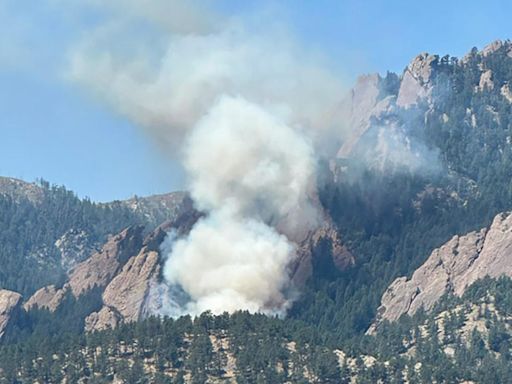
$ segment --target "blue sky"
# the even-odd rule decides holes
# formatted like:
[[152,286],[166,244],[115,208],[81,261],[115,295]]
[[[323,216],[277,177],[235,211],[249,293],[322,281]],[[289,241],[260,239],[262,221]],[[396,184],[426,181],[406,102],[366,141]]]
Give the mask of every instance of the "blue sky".
[[[176,190],[184,187],[184,177],[178,166],[161,152],[139,128],[84,93],[82,89],[68,82],[64,75],[67,50],[99,17],[83,7],[61,9],[60,0],[0,0],[0,175],[16,177],[30,181],[40,177],[55,183],[65,185],[82,196],[89,196],[97,202]],[[433,1],[425,2],[399,1],[284,0],[269,3],[279,21],[286,25],[305,47],[320,52],[330,61],[331,67],[351,83],[359,73],[394,71],[400,72],[415,55],[423,51],[461,56],[475,46],[480,48],[492,40],[510,38],[512,3],[505,1]],[[253,15],[261,5],[261,1],[210,0],[208,4],[220,13]],[[260,21],[263,25],[266,21],[262,15]]]

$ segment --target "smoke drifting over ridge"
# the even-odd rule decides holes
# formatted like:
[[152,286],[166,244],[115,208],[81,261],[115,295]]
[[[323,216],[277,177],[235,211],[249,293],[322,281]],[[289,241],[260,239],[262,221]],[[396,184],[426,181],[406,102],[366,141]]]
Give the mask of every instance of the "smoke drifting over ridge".
[[[182,1],[131,2],[110,2],[105,23],[88,35],[72,53],[70,77],[109,103],[117,110],[148,130],[164,147],[181,161],[188,176],[190,193],[198,208],[207,214],[192,229],[189,235],[172,242],[164,270],[164,276],[168,284],[180,286],[191,299],[173,314],[245,310],[282,314],[290,303],[288,266],[295,256],[294,239],[317,224],[317,212],[310,199],[315,195],[316,154],[320,145],[341,120],[335,113],[343,96],[343,89],[336,77],[298,47],[286,34],[276,30],[266,33],[250,30],[242,19],[224,19]],[[117,46],[117,36],[128,40],[131,28],[141,24],[151,26],[153,32],[138,40],[134,38],[130,46]],[[180,24],[180,13],[184,13],[183,19],[195,22]],[[163,17],[164,10],[173,17]]]

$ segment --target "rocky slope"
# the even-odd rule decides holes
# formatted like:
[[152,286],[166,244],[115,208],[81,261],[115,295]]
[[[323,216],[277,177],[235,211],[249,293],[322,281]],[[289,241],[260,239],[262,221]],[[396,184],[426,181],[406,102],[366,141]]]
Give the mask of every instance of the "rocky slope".
[[25,302],[24,307],[27,311],[34,307],[44,308],[54,312],[59,306],[69,291],[76,299],[87,293],[94,288],[101,288],[104,308],[97,312],[90,314],[86,321],[87,330],[102,329],[108,326],[115,326],[121,321],[137,321],[145,315],[146,304],[145,300],[152,284],[156,284],[160,269],[158,247],[164,239],[167,229],[171,229],[173,223],[167,223],[144,238],[142,234],[143,228],[138,226],[127,228],[117,235],[111,237],[107,243],[97,252],[78,265],[71,271],[68,281],[59,290],[52,285],[40,289]]
[[0,289],[0,339],[3,336],[5,331],[9,324],[12,319],[13,315],[20,307],[22,298],[20,294],[11,291]]
[[378,311],[378,317],[370,332],[374,331],[378,324],[384,320],[395,321],[405,314],[413,315],[421,308],[429,311],[445,293],[451,292],[460,297],[465,292],[466,288],[478,280],[488,276],[494,278],[504,275],[512,277],[512,214],[504,214],[496,216],[490,227],[461,236],[455,236],[440,248],[434,250],[425,263],[414,272],[411,278],[399,277],[391,284],[382,297],[381,305]]
[[[176,220],[166,222],[144,238],[142,236],[142,227],[129,227],[110,239],[101,249],[73,268],[66,283],[59,289],[52,285],[41,288],[30,297],[24,304],[25,311],[37,307],[55,311],[63,301],[69,291],[77,298],[87,293],[93,288],[97,287],[101,288],[103,305],[101,309],[90,314],[85,321],[86,331],[100,330],[116,326],[121,322],[137,321],[157,312],[161,304],[158,296],[162,263],[160,248],[168,231],[173,230],[182,235],[187,233],[192,225],[200,216],[196,211],[185,213]],[[326,224],[318,229],[309,233],[298,246],[299,256],[291,268],[292,280],[300,287],[311,275],[313,268],[313,258],[318,256],[318,252],[327,252],[334,265],[341,270],[349,268],[354,262],[354,257],[341,242],[338,234],[332,226]]]
[[25,198],[34,203],[38,203],[42,199],[43,195],[43,190],[37,184],[33,183],[29,183],[18,179],[0,176],[0,193],[8,196],[16,200],[23,198]]
[[[462,59],[426,53],[422,53],[413,59],[401,74],[388,73],[385,77],[375,74],[361,76],[352,90],[344,106],[348,128],[336,156],[338,160],[350,159],[361,162],[374,169],[387,169],[406,168],[414,171],[421,170],[434,171],[440,166],[437,150],[432,151],[431,145],[423,140],[429,126],[435,124],[449,126],[455,124],[466,125],[473,128],[486,129],[493,124],[502,125],[506,120],[501,115],[501,111],[512,103],[512,94],[509,87],[509,73],[506,65],[498,65],[499,61],[508,62],[512,57],[512,44],[510,40],[503,41],[497,40],[479,51],[475,48]],[[464,97],[458,97],[457,93],[471,82],[475,84],[471,88],[471,94]],[[455,115],[453,105],[465,111],[466,116]],[[471,73],[465,77],[466,85],[458,84],[461,78],[460,73]],[[489,95],[493,96],[491,101],[485,100]],[[506,142],[499,145],[510,145],[510,140]],[[480,106],[483,101],[486,105]],[[492,124],[488,120],[494,120]]]

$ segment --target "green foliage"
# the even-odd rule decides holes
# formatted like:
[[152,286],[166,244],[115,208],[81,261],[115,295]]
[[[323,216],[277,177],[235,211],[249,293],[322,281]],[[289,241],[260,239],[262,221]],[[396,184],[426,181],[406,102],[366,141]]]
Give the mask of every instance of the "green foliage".
[[138,217],[120,203],[114,203],[107,205],[96,204],[87,199],[80,200],[76,195],[60,186],[52,186],[44,181],[40,181],[42,192],[40,201],[34,202],[22,197],[15,199],[7,195],[0,194],[0,266],[0,287],[18,292],[27,297],[40,287],[51,284],[61,285],[64,281],[65,275],[60,258],[60,254],[54,242],[70,229],[83,230],[89,235],[89,245],[96,246],[105,241],[108,234],[116,233],[129,225],[143,223],[143,219]]
[[[396,277],[409,275],[426,260],[432,250],[449,240],[453,235],[466,233],[487,226],[496,214],[512,209],[512,107],[500,90],[512,80],[512,60],[504,48],[490,55],[484,56],[473,52],[464,62],[447,56],[435,63],[434,85],[431,106],[420,105],[408,112],[404,119],[411,127],[411,135],[417,135],[428,147],[438,151],[442,170],[439,174],[422,172],[412,174],[405,170],[385,171],[369,171],[355,161],[348,161],[343,164],[345,170],[337,182],[323,180],[320,195],[321,202],[333,218],[346,245],[356,256],[357,262],[355,267],[343,273],[336,270],[325,251],[321,249],[315,260],[315,273],[304,293],[291,311],[292,317],[335,331],[337,340],[347,340],[360,337],[373,320],[383,292]],[[493,89],[478,90],[482,71],[492,70]],[[388,93],[395,94],[394,78],[388,74],[383,83]]]

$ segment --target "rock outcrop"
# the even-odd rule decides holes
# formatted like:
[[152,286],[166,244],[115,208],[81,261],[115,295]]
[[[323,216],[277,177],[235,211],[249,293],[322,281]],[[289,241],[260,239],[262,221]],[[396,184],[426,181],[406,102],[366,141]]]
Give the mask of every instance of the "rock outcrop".
[[156,282],[160,271],[159,256],[157,252],[142,249],[139,255],[131,258],[125,265],[120,273],[112,280],[103,293],[103,301],[106,306],[115,309],[122,317],[125,322],[136,321],[145,316],[145,301],[148,295],[152,283]]
[[[102,305],[100,310],[89,314],[86,319],[85,330],[92,331],[113,328],[123,322],[131,322],[141,320],[162,307],[162,285],[159,280],[162,266],[159,251],[168,233],[172,231],[178,236],[186,235],[202,214],[190,207],[182,211],[178,209],[173,219],[165,222],[143,238],[143,228],[136,226],[129,227],[117,235],[111,236],[102,248],[70,270],[68,281],[59,289],[52,285],[40,289],[30,297],[24,306],[26,310],[37,307],[55,311],[69,292],[77,298],[85,294],[95,287],[101,288]],[[290,273],[295,284],[302,285],[312,275],[315,258],[322,254],[328,255],[334,267],[344,271],[354,264],[354,257],[343,244],[340,237],[327,213],[323,212],[321,220],[323,224],[319,228],[309,231],[305,230],[296,240],[298,257],[296,263],[290,266]],[[65,249],[67,240],[84,237],[84,233],[73,231],[57,243]],[[165,204],[166,198],[160,197],[153,202],[155,210],[161,204]],[[133,204],[137,205],[142,200],[134,199]],[[183,199],[188,199],[184,194]]]
[[133,226],[124,230],[116,236],[111,236],[110,238],[100,250],[78,265],[72,270],[68,281],[62,288],[58,289],[53,285],[41,288],[32,295],[24,305],[25,309],[29,309],[33,307],[45,308],[54,311],[59,305],[69,289],[76,298],[95,287],[106,287],[113,278],[130,257],[138,254],[142,246],[143,242],[142,232],[143,228],[138,226]]
[[319,256],[319,252],[326,257],[330,257],[335,267],[342,271],[347,269],[354,265],[355,258],[342,242],[340,237],[330,220],[326,219],[323,225],[317,229],[309,233],[305,239],[298,244],[296,262],[290,266],[292,280],[295,285],[300,286],[304,285],[313,272],[313,268],[314,258]]
[[418,309],[423,308],[428,312],[447,291],[459,296],[463,294],[466,288],[479,279],[489,276],[494,278],[503,275],[512,276],[512,214],[498,214],[494,219],[490,227],[469,233],[463,236],[455,236],[449,241],[438,249],[434,250],[425,263],[416,270],[410,279],[403,277],[397,278],[388,288],[382,298],[376,322],[372,326],[368,332],[373,332],[381,321],[385,320],[394,321],[404,314],[413,315]]
[[427,52],[419,55],[409,64],[402,77],[401,83],[396,102],[397,106],[404,108],[408,108],[416,104],[419,100],[429,98],[433,87],[431,82],[435,66],[437,65],[439,58],[437,55],[429,55]]
[[12,319],[13,315],[21,306],[22,296],[18,293],[4,289],[0,289],[0,339],[2,338],[9,324]]
[[35,292],[24,305],[24,309],[28,311],[33,308],[47,309],[51,311],[55,311],[63,299],[65,295],[66,291],[63,289],[58,289],[53,285],[49,285],[51,286],[44,287]]
[[113,309],[109,307],[104,306],[100,311],[91,313],[85,320],[85,332],[99,331],[109,329],[113,329],[117,327],[122,320],[122,317]]
[[94,254],[89,258],[83,262],[77,265],[70,275],[68,284],[74,296],[77,297],[94,287],[102,287],[107,285],[115,275],[131,256],[136,255],[141,248],[143,239],[142,234],[143,227],[134,226],[126,229],[119,234],[110,238],[100,251]]
[[359,76],[356,84],[352,90],[349,97],[347,111],[349,121],[350,135],[339,150],[336,157],[345,158],[351,153],[353,147],[370,126],[370,118],[378,112],[375,111],[380,99],[382,83],[382,79],[378,74]]
[[98,311],[90,314],[86,319],[86,330],[90,331],[116,327],[120,323],[140,320],[151,313],[150,293],[153,288],[159,285],[158,280],[161,268],[159,250],[169,231],[174,231],[179,236],[186,234],[201,214],[192,209],[188,211],[177,212],[174,220],[166,221],[143,238],[143,228],[138,226],[131,226],[115,236],[111,236],[101,249],[73,268],[67,282],[59,289],[52,285],[40,289],[30,297],[24,305],[26,310],[37,307],[55,311],[61,303],[67,293],[71,292],[77,298],[95,287],[102,288],[102,295],[103,307]]
[[[349,128],[336,155],[337,160],[348,160],[353,159],[357,163],[363,163],[371,169],[415,168],[424,164],[418,164],[418,154],[426,152],[424,147],[414,138],[420,128],[415,122],[418,117],[426,113],[432,102],[432,94],[434,86],[434,80],[438,73],[439,56],[424,53],[412,60],[401,76],[389,72],[384,78],[376,74],[363,76],[359,78],[347,101],[348,105],[344,107]],[[335,175],[339,174],[333,165]]]

